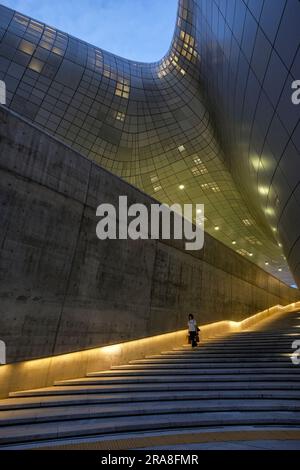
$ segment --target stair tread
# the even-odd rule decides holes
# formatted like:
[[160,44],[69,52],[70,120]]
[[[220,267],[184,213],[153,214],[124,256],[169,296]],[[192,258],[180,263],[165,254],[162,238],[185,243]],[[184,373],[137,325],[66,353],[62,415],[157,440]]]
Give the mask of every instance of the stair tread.
[[32,424],[45,421],[76,419],[90,419],[123,416],[129,416],[151,414],[173,413],[214,412],[218,411],[222,412],[249,411],[253,412],[258,411],[285,411],[300,412],[300,401],[273,399],[234,399],[194,400],[162,401],[158,400],[155,404],[155,411],[152,402],[102,404],[88,404],[79,406],[63,405],[59,407],[50,407],[4,411],[0,412],[0,426],[19,424],[25,422]]
[[278,426],[287,425],[300,426],[300,412],[281,411],[259,412],[239,411],[241,412],[221,412],[170,414],[161,414],[143,415],[132,417],[117,417],[88,419],[84,420],[50,422],[45,423],[27,424],[15,426],[2,426],[0,429],[0,445],[19,442],[29,442],[33,441],[66,437],[113,433],[125,431],[138,431],[156,429],[174,429],[183,427],[188,428],[199,426],[207,427],[212,426],[253,425],[274,425]]
[[110,392],[123,390],[128,391],[137,390],[185,390],[199,390],[203,391],[216,390],[266,390],[300,390],[300,383],[298,382],[291,383],[265,382],[261,381],[253,382],[230,382],[225,381],[212,384],[200,382],[196,383],[183,382],[173,383],[150,383],[144,384],[140,383],[136,384],[117,384],[77,386],[57,386],[32,390],[18,391],[10,393],[10,397],[42,396],[47,395],[63,395],[87,393],[92,394],[99,392],[104,393],[102,392],[110,391]]
[[[155,381],[168,382],[182,381],[185,377],[173,375],[163,376],[165,375],[153,375],[150,377],[145,376],[125,377],[88,377],[84,378],[59,381],[55,382],[55,385],[97,384],[106,383],[115,383],[117,382],[124,383],[128,382],[143,383]],[[200,375],[190,374],[187,379],[191,382],[204,382],[209,381],[213,382],[226,381],[252,381],[257,380],[261,381],[261,374],[253,373],[254,374],[242,373],[236,374],[219,374],[221,375],[207,374]],[[264,381],[300,381],[300,373],[283,374],[265,373],[264,376]]]
[[178,391],[162,390],[149,392],[141,390],[126,392],[116,392],[112,393],[92,394],[65,395],[29,397],[12,398],[0,401],[0,410],[22,409],[29,408],[35,408],[51,406],[60,406],[66,404],[110,403],[124,402],[129,401],[140,401],[144,400],[148,401],[165,400],[210,399],[215,398],[220,399],[237,398],[243,399],[248,398],[281,399],[285,399],[295,398],[300,400],[300,395],[298,390],[268,390],[227,390],[215,391],[217,390],[205,391],[194,390],[186,391]]

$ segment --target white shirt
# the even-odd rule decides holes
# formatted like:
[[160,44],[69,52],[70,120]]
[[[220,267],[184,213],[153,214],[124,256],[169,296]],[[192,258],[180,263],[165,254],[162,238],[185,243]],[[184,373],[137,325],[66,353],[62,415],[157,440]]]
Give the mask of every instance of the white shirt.
[[196,330],[196,326],[197,324],[195,319],[191,319],[193,320],[189,320],[188,323],[188,330],[191,332],[195,332]]

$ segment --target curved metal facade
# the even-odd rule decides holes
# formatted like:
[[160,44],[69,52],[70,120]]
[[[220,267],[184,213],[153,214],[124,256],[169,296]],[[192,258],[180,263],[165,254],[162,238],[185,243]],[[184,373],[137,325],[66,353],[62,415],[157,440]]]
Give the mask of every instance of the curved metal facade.
[[299,158],[299,108],[291,103],[291,84],[299,70],[299,33],[300,3],[296,0],[247,0],[180,0],[173,42],[168,53],[161,61],[151,64],[136,63],[113,55],[4,7],[0,7],[0,79],[5,80],[8,92],[8,106],[90,158],[163,202],[204,202],[206,211],[205,229],[215,237],[287,283],[293,283],[287,260],[299,284],[300,277]]

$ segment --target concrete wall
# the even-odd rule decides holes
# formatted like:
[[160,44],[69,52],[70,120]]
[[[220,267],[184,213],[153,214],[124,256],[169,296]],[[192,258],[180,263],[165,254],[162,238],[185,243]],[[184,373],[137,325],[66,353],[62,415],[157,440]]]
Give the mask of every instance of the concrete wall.
[[288,304],[299,298],[299,292],[289,288],[225,246],[206,235],[204,249],[199,252],[185,252],[181,242],[115,240],[99,241],[96,237],[96,207],[102,202],[116,202],[120,194],[127,195],[129,204],[135,202],[151,203],[152,199],[9,111],[0,107],[0,204],[1,210],[0,245],[0,338],[6,342],[9,362],[64,353],[177,330],[185,327],[187,313],[194,312],[202,324],[227,319],[238,320],[277,304]]

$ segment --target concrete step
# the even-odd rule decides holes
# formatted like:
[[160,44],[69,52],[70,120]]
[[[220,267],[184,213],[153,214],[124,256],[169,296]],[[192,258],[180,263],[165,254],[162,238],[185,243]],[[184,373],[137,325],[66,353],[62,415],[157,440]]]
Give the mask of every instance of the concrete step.
[[292,344],[291,342],[287,348],[273,349],[272,348],[268,349],[265,348],[260,350],[242,350],[240,349],[236,351],[232,350],[225,350],[215,351],[203,350],[199,348],[185,352],[176,352],[168,354],[154,355],[150,355],[146,356],[141,360],[156,359],[172,359],[170,360],[179,359],[194,360],[204,358],[211,358],[211,359],[223,357],[235,358],[244,357],[254,358],[258,357],[280,357],[280,356],[284,357],[288,354],[293,352]]
[[[255,361],[249,362],[233,362],[229,361],[219,362],[204,361],[196,362],[176,363],[176,370],[203,369],[208,369],[212,370],[218,369],[222,369],[226,370],[231,369],[235,370],[238,369],[272,369],[276,370],[280,369],[292,371],[297,374],[298,370],[290,360],[288,361],[261,361],[257,364]],[[112,366],[110,370],[112,372],[127,370],[146,370],[161,369],[165,368],[174,370],[174,363],[164,362],[154,362],[156,363],[143,364],[143,363],[118,366]],[[93,372],[87,374],[88,376],[95,373]],[[107,372],[105,371],[95,371],[98,372]]]
[[178,367],[174,370],[167,365],[159,365],[145,368],[141,366],[126,366],[122,369],[88,373],[86,377],[110,377],[137,376],[170,374],[173,375],[182,375],[187,376],[187,374],[208,375],[214,374],[215,375],[224,375],[224,373],[233,374],[259,374],[272,373],[287,374],[294,373],[294,366],[284,368],[280,367],[232,367],[232,366],[216,368],[210,367],[200,369],[192,366],[186,367],[182,366]]
[[285,411],[299,413],[300,420],[300,401],[288,400],[248,399],[246,400],[240,399],[191,400],[161,401],[158,399],[155,403],[151,402],[125,403],[103,404],[92,404],[77,406],[68,405],[30,409],[22,409],[10,411],[2,411],[0,415],[0,426],[13,426],[21,424],[34,424],[55,421],[55,422],[72,420],[122,417],[143,416],[154,414],[154,408],[156,415],[167,414],[225,412],[230,412],[230,413],[247,411],[252,412],[267,412]]
[[[202,339],[202,342],[205,344],[218,345],[223,344],[225,345],[236,342],[240,342],[241,344],[244,342],[267,342],[280,341],[284,341],[290,337],[291,333],[296,335],[300,335],[298,329],[293,326],[285,331],[276,335],[267,335],[261,336],[257,335],[247,335],[240,337],[235,333],[232,334],[225,337],[221,337],[212,339],[210,338]],[[184,338],[184,343],[178,347],[187,345]],[[201,338],[201,332],[199,337]]]
[[245,350],[229,351],[223,350],[217,351],[201,350],[201,348],[198,348],[193,351],[192,350],[186,353],[180,353],[157,355],[146,356],[140,360],[155,359],[169,359],[173,360],[178,359],[194,360],[204,358],[215,359],[213,358],[227,357],[231,358],[240,357],[244,358],[246,357],[250,358],[269,357],[274,357],[287,354],[293,352],[292,344],[291,342],[287,348],[275,349],[270,348],[269,350],[265,348],[257,351],[253,350]]
[[[279,326],[278,327],[278,328],[271,329],[267,328],[263,329],[250,329],[242,331],[239,331],[231,333],[226,337],[228,337],[231,335],[235,337],[249,337],[254,336],[252,337],[274,336],[278,336],[290,331],[290,328],[295,324],[299,324],[299,317],[297,316],[292,317],[294,318],[290,317],[288,324],[287,321],[283,327]],[[288,318],[286,317],[285,321]]]
[[[217,343],[222,342],[227,343],[232,340],[237,341],[246,341],[253,340],[257,341],[264,340],[272,340],[276,338],[282,339],[283,338],[291,333],[300,334],[296,329],[300,322],[300,320],[295,320],[289,327],[283,330],[278,330],[278,332],[270,334],[264,333],[264,334],[257,332],[246,332],[242,334],[236,332],[230,333],[226,335],[222,335],[211,337],[207,337],[203,339],[203,342]],[[187,329],[185,334],[188,335]],[[200,336],[202,334],[200,330]]]
[[[197,352],[198,348],[202,349],[218,349],[222,350],[227,348],[256,348],[254,347],[263,348],[275,346],[287,346],[291,344],[294,339],[299,339],[299,337],[294,336],[290,336],[284,340],[262,341],[236,341],[224,342],[207,344],[203,344],[200,338],[199,347],[194,349]],[[173,349],[173,351],[180,351],[184,352],[188,350],[193,350],[190,344],[187,343],[179,347]]]
[[[197,348],[192,348],[190,344],[188,344],[185,346],[171,349],[167,351],[163,351],[162,354],[167,353],[182,353],[184,354],[189,352],[194,353],[198,351],[208,351],[241,350],[250,350],[274,348],[282,348],[289,347],[295,337],[292,336],[283,341],[275,340],[271,342],[262,342],[256,343],[252,342],[240,344],[241,343],[237,344],[232,341],[228,344],[224,343],[216,344],[207,343],[209,344],[204,344],[200,341]],[[300,340],[300,336],[295,338]]]
[[[159,360],[163,361],[172,360],[172,361],[177,360],[185,360],[186,363],[192,360],[197,360],[206,359],[214,361],[218,359],[226,358],[228,357],[228,353],[221,354],[221,353],[216,354],[206,353],[202,354],[172,355],[164,355],[160,356],[156,355],[150,356],[145,356],[144,360],[148,361]],[[248,358],[255,360],[260,357],[260,358],[271,357],[284,358],[289,357],[293,352],[292,348],[287,349],[279,351],[273,351],[271,355],[269,352],[266,357],[266,351],[259,353],[255,354],[249,354]],[[231,358],[238,359],[241,357],[242,361],[246,356],[246,354],[242,355],[237,355]],[[230,353],[231,355],[234,353]]]
[[[183,358],[181,359],[174,359],[170,358],[166,359],[163,358],[159,359],[143,359],[131,361],[128,363],[131,365],[137,365],[141,364],[145,365],[158,364],[175,364],[173,365],[182,364],[201,364],[209,362],[211,363],[215,362],[220,363],[235,363],[268,362],[279,362],[287,364],[291,363],[290,356],[286,355],[273,356],[275,355],[252,357],[254,358],[243,356],[235,356],[229,357],[225,355],[211,358],[213,357],[208,357],[202,356],[198,358],[188,359]],[[111,366],[115,369],[122,366]]]
[[263,380],[255,382],[244,381],[236,382],[221,381],[213,383],[207,382],[201,382],[195,383],[191,382],[159,383],[146,383],[98,385],[93,385],[57,386],[31,390],[10,392],[10,398],[23,397],[35,397],[71,395],[107,393],[146,391],[150,392],[159,391],[208,391],[223,391],[254,390],[262,393],[265,390],[273,390],[282,391],[291,390],[300,391],[300,382],[266,382]]
[[264,411],[245,411],[223,412],[219,412],[187,413],[157,414],[134,416],[116,417],[75,420],[30,424],[32,425],[24,424],[16,426],[2,426],[0,429],[0,445],[4,445],[13,443],[42,441],[48,439],[59,439],[69,437],[75,437],[97,435],[107,435],[108,433],[137,432],[155,430],[176,430],[181,428],[231,426],[245,426],[249,425],[254,426],[266,425],[271,426],[300,426],[300,412],[296,411],[272,411],[268,412]]
[[172,351],[176,353],[184,353],[191,352],[189,353],[206,352],[210,352],[208,351],[217,352],[228,351],[232,350],[237,351],[246,351],[265,350],[272,350],[278,348],[286,349],[291,347],[292,342],[296,339],[300,339],[300,337],[290,337],[290,339],[286,341],[282,342],[277,341],[269,342],[254,343],[252,342],[240,344],[241,343],[234,343],[226,345],[216,345],[212,346],[208,345],[203,345],[200,340],[197,347],[193,347],[189,344],[180,348],[174,348]]
[[300,386],[298,390],[247,390],[223,390],[219,391],[215,390],[205,391],[197,390],[193,391],[175,390],[158,390],[144,391],[134,390],[130,392],[112,392],[97,394],[54,395],[13,398],[0,400],[0,411],[4,411],[20,409],[25,409],[63,406],[70,405],[75,405],[77,406],[89,404],[112,403],[123,403],[163,401],[178,400],[236,399],[258,399],[287,400],[291,399],[300,401]]
[[286,347],[283,347],[274,345],[274,347],[268,348],[264,346],[259,348],[251,347],[253,348],[244,348],[246,349],[227,347],[229,348],[205,348],[201,346],[198,348],[180,352],[181,351],[164,351],[160,354],[152,355],[148,355],[144,357],[147,358],[172,357],[195,357],[199,356],[203,354],[208,354],[212,355],[217,354],[223,354],[245,353],[249,352],[251,354],[255,353],[258,354],[268,352],[283,353],[291,351],[292,342],[289,342]]
[[153,383],[164,383],[187,382],[224,382],[228,381],[233,382],[253,382],[262,380],[262,374],[265,382],[282,382],[300,382],[300,373],[280,374],[271,373],[259,374],[255,373],[251,374],[242,372],[238,374],[222,374],[216,375],[212,374],[194,375],[196,374],[176,375],[161,375],[129,377],[88,377],[79,379],[75,379],[56,381],[55,385],[71,386],[78,385],[94,385],[101,384],[105,385],[114,384],[124,384]]

